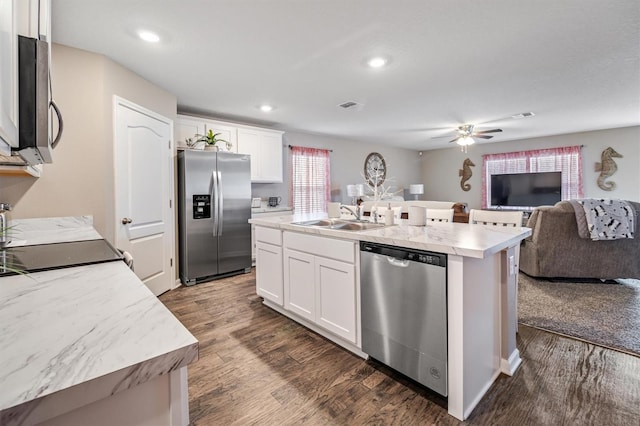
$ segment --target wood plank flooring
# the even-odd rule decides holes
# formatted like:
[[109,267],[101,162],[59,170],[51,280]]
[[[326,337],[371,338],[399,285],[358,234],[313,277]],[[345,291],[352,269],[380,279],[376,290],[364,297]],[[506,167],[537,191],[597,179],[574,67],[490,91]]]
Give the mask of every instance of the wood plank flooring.
[[361,359],[263,305],[255,292],[255,272],[174,290],[159,298],[200,341],[200,359],[189,366],[190,419],[193,425],[372,425],[615,425],[640,425],[640,358],[520,325],[517,343],[524,362],[513,377],[500,376],[466,422],[462,423],[448,415],[442,399],[384,366]]

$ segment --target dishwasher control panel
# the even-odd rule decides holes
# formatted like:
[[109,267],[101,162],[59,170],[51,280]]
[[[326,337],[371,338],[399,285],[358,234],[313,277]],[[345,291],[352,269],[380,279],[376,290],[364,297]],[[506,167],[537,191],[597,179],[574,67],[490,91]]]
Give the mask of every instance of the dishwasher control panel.
[[430,265],[437,266],[446,267],[447,263],[447,258],[446,254],[424,251],[401,247],[391,246],[375,243],[364,242],[360,241],[360,251],[378,254],[403,260],[407,260]]

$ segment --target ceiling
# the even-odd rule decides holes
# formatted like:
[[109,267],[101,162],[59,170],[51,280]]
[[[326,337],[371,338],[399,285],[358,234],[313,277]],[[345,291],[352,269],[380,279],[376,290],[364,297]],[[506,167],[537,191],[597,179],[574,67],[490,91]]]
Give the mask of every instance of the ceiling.
[[[179,110],[227,119],[271,126],[278,129],[322,134],[419,150],[446,147],[451,138],[441,137],[463,123],[476,124],[476,130],[503,128],[490,142],[502,141],[636,125],[640,125],[640,2],[636,0],[525,0],[243,0],[53,0],[52,13],[53,41],[105,55],[177,96]],[[372,70],[365,61],[379,54],[390,59],[386,67]],[[162,40],[153,44],[138,39],[137,30],[155,31]],[[535,112],[532,118],[512,119],[514,113]],[[276,108],[267,114],[257,107],[267,102]],[[360,105],[346,110],[337,106],[349,100]]]

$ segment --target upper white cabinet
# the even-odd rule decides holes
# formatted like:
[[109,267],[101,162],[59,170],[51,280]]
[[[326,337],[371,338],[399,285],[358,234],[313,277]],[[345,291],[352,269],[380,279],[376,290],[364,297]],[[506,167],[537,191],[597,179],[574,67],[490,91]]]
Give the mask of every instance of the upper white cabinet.
[[177,143],[184,146],[187,138],[193,138],[197,135],[201,135],[211,130],[215,133],[220,133],[219,137],[232,143],[231,151],[251,155],[251,181],[257,183],[283,183],[283,169],[282,132],[196,117],[183,115],[178,115],[175,126],[175,134]]
[[51,55],[51,42],[50,37],[51,19],[50,14],[51,4],[50,0],[0,0],[0,155],[11,155],[10,148],[17,147],[19,138],[18,129],[18,34],[29,37],[36,38],[49,42],[49,59]]
[[238,128],[238,153],[251,154],[251,182],[270,183],[279,183],[283,182],[282,141],[282,132],[265,130],[252,128]]
[[180,145],[185,146],[185,141],[188,137],[194,140],[200,135],[204,135],[210,130],[214,133],[220,133],[219,138],[232,143],[231,152],[237,152],[237,127],[230,123],[222,122],[196,117],[178,115],[175,125],[175,132],[176,140]]
[[10,148],[18,145],[18,119],[17,66],[17,34],[18,0],[0,1],[0,116],[0,155],[11,155]]

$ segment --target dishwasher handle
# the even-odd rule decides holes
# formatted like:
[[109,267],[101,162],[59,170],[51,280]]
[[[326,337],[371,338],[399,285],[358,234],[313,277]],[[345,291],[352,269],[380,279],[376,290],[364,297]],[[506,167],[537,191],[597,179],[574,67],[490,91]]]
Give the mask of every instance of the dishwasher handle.
[[396,257],[387,256],[386,258],[388,263],[393,266],[398,267],[405,268],[409,266],[409,260],[394,258]]

